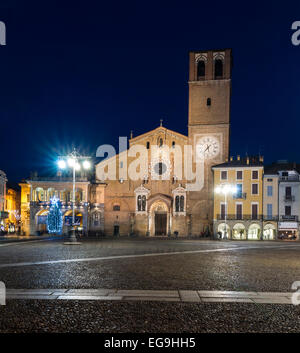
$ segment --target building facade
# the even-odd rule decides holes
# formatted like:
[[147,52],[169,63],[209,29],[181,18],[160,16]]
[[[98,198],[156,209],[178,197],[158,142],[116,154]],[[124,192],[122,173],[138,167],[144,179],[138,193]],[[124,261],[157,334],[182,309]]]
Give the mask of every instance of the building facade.
[[[21,206],[22,234],[27,235],[34,235],[47,233],[47,217],[49,210],[51,200],[54,196],[60,200],[63,219],[63,227],[62,234],[66,235],[69,233],[72,223],[72,203],[73,197],[72,190],[73,186],[72,182],[72,178],[59,176],[53,177],[39,177],[35,176],[19,184],[21,187]],[[76,177],[75,210],[75,224],[78,232],[84,235],[88,235],[88,232],[98,234],[103,234],[104,230],[104,185],[96,183],[91,184],[87,177]]]
[[[213,221],[214,235],[220,238],[225,238],[237,240],[258,240],[263,239],[263,167],[263,159],[261,156],[240,158],[239,155],[235,161],[231,156],[229,161],[212,167],[214,175],[214,212]],[[225,191],[217,194],[216,189],[224,190]]]
[[[278,239],[299,240],[300,198],[300,165],[293,163],[289,163],[286,161],[278,161],[278,162],[266,167],[265,170],[265,176],[264,181],[265,185],[266,199],[265,206],[268,217],[272,217]],[[269,193],[272,196],[268,196]]]
[[5,231],[6,221],[7,220],[9,216],[6,210],[5,209],[6,203],[5,205],[6,197],[6,188],[7,178],[5,173],[1,170],[0,171],[0,229],[1,231]]
[[[135,234],[143,236],[167,236],[175,233],[180,236],[199,235],[212,232],[213,198],[213,177],[211,167],[215,164],[224,162],[228,156],[229,146],[230,112],[231,78],[232,57],[230,49],[190,52],[189,63],[189,96],[188,135],[186,136],[168,129],[161,125],[152,131],[130,139],[129,144],[129,149],[107,160],[100,162],[96,167],[96,175],[99,182],[106,184],[104,213],[105,219],[105,233],[109,235],[117,234],[124,235]],[[141,146],[145,147],[148,162],[144,169],[143,173],[134,178],[130,178],[130,170],[136,158],[136,153]],[[191,173],[195,174],[194,179],[188,178],[184,166],[185,158],[182,152],[186,146],[190,146]],[[110,170],[116,167],[116,175],[112,178],[108,178],[105,169]]]

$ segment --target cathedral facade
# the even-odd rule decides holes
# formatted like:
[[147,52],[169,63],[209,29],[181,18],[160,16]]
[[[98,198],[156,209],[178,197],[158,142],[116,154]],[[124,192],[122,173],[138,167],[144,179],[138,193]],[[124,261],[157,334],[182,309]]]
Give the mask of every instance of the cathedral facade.
[[119,154],[102,161],[96,167],[96,181],[98,188],[104,196],[104,234],[111,235],[166,236],[175,234],[180,236],[195,235],[212,232],[213,206],[213,181],[212,166],[228,161],[229,147],[231,79],[232,57],[230,49],[193,52],[189,55],[189,99],[188,122],[188,136],[169,130],[160,124],[157,128],[129,140],[129,148]]

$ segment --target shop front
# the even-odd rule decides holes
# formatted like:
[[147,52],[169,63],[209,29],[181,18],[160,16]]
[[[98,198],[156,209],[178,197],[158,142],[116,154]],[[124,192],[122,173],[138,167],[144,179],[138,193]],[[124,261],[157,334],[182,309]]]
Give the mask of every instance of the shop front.
[[298,240],[299,238],[298,223],[296,222],[279,222],[278,225],[278,239],[285,240]]

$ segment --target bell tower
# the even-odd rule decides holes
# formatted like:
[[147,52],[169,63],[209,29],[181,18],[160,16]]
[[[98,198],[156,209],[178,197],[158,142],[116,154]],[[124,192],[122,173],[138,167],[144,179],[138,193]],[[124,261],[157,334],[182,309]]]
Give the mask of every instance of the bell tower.
[[219,50],[213,50],[190,52],[189,57],[189,98],[188,121],[188,132],[189,142],[193,147],[193,155],[194,161],[202,160],[204,171],[203,176],[204,180],[202,189],[198,191],[193,191],[189,192],[189,211],[191,215],[192,233],[197,234],[212,223],[213,195],[213,178],[211,166],[225,162],[229,155],[230,116],[231,81],[232,59],[231,49],[221,49]]

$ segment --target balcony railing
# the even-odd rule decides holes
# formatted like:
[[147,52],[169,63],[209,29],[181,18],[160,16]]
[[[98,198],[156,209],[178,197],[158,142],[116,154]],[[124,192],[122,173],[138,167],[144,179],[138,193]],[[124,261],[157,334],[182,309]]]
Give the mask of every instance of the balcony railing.
[[284,197],[284,201],[289,202],[295,201],[295,196],[291,195],[285,195]]
[[294,175],[292,176],[282,176],[278,179],[281,181],[299,181],[300,179],[298,175]]
[[246,199],[247,195],[248,194],[243,192],[241,193],[238,192],[238,193],[232,195],[233,199]]
[[[226,220],[261,220],[263,219],[263,215],[259,214],[255,215],[243,214],[229,214],[227,215],[226,216]],[[225,220],[225,215],[223,214],[217,214],[217,220]]]
[[281,221],[298,221],[298,216],[294,215],[281,215],[280,218]]

